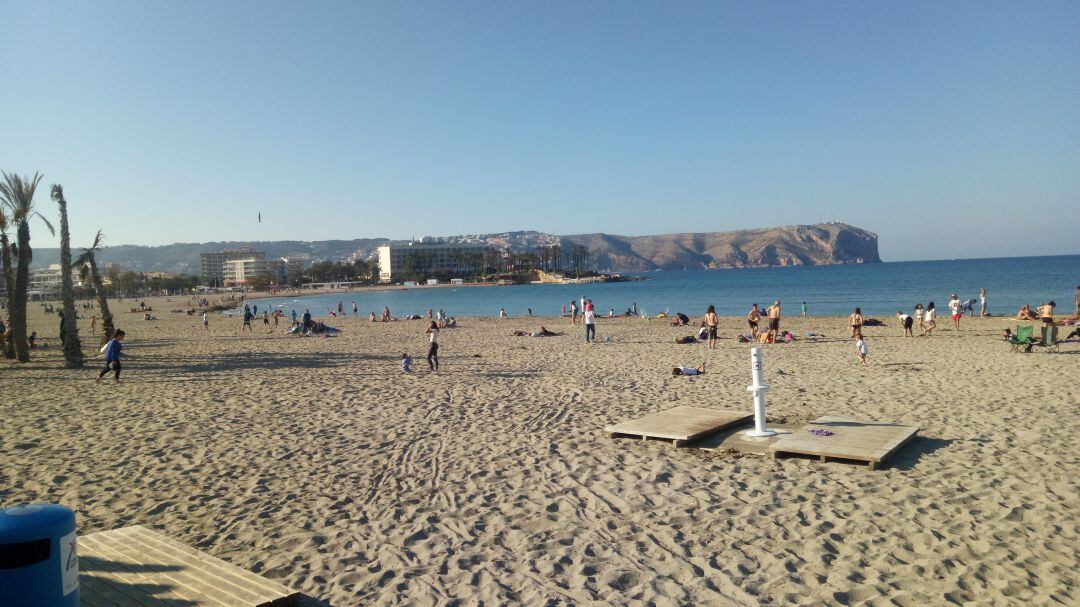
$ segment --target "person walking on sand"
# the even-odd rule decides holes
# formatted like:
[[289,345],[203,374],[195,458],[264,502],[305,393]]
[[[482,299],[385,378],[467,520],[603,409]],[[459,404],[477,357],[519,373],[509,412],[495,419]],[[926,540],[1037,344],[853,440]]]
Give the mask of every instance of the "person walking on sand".
[[860,332],[855,335],[856,343],[856,348],[858,356],[857,364],[860,365],[867,364],[867,359],[868,349],[864,338]]
[[807,304],[804,300],[801,305],[801,316],[806,318],[807,314]]
[[906,337],[913,337],[913,318],[905,313],[901,310],[898,310],[897,317],[901,325],[902,331],[902,335]]
[[297,313],[295,309],[291,309],[291,321],[294,326],[297,322]]
[[937,328],[936,321],[936,313],[934,301],[930,301],[927,306],[924,314],[925,324],[922,335],[927,337],[932,336],[932,331]]
[[118,383],[121,371],[121,356],[127,357],[122,352],[122,342],[126,334],[123,330],[118,329],[115,333],[113,338],[103,347],[102,352],[104,356],[105,365],[96,378],[96,382],[100,382],[101,380],[110,370],[114,372],[114,381]]
[[754,303],[747,316],[747,321],[751,331],[752,339],[756,340],[758,336],[758,326],[761,318],[761,314],[757,303]]
[[916,320],[919,328],[921,332],[925,332],[924,313],[924,309],[922,303],[917,303],[914,307],[914,311],[913,313]]
[[590,300],[584,305],[583,318],[583,323],[585,327],[585,340],[587,344],[595,341],[595,321],[596,317],[594,308]]
[[339,317],[343,317],[344,315],[344,309],[343,302],[339,300],[337,307],[337,316]]
[[[97,318],[96,314],[92,315],[91,322],[91,328],[90,326],[91,335],[97,335]],[[1080,287],[1077,288],[1080,289]]]
[[774,304],[767,309],[767,315],[769,319],[769,330],[774,336],[779,334],[781,314],[781,303],[779,299],[774,302]]
[[201,317],[203,328],[204,331],[208,331],[208,315],[207,311],[204,310],[201,315]]
[[572,325],[576,325],[577,323],[578,312],[577,305],[575,301],[571,300],[570,305],[571,317],[572,321]]
[[708,349],[716,349],[717,334],[719,318],[715,311],[715,306],[710,304],[707,309],[704,319],[705,326],[707,330],[708,340]]
[[429,348],[427,356],[427,360],[431,371],[438,371],[439,364],[438,357],[438,352],[439,346],[438,341],[439,329],[437,323],[433,321],[429,323],[425,333],[429,336]]
[[305,311],[302,317],[302,324],[303,332],[305,333],[311,329],[313,323],[311,315],[309,309],[305,309]]
[[246,328],[253,333],[251,322],[254,316],[254,315],[250,309],[246,309],[244,313],[243,320],[243,326],[242,324],[241,332]]
[[272,315],[273,319],[273,323],[272,328],[276,328],[278,326],[279,322],[279,317],[281,316],[281,312],[279,311]]
[[984,318],[988,315],[987,302],[987,289],[983,287],[980,291],[980,317]]
[[269,334],[272,331],[270,325],[269,312],[264,310],[264,314],[262,318],[264,327]]
[[851,336],[854,338],[857,334],[861,334],[861,330],[863,323],[863,317],[861,313],[861,309],[857,307],[849,317],[849,325],[851,329]]
[[958,332],[960,329],[960,320],[963,314],[962,304],[956,293],[953,293],[948,303],[952,320],[955,328]]

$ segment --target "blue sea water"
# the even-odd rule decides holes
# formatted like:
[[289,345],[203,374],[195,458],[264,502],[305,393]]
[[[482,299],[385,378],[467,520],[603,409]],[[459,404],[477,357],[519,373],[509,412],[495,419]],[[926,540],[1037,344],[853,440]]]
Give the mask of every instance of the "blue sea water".
[[563,305],[584,296],[593,300],[600,316],[613,308],[618,315],[636,302],[639,310],[652,315],[665,311],[701,315],[711,303],[721,315],[744,315],[752,303],[767,305],[780,298],[787,315],[799,315],[801,303],[806,302],[809,315],[847,315],[858,305],[866,315],[887,316],[901,309],[910,312],[915,303],[934,301],[941,310],[954,292],[963,300],[979,297],[980,287],[988,290],[988,309],[994,315],[1014,315],[1023,303],[1035,306],[1051,299],[1057,302],[1059,314],[1072,313],[1074,288],[1080,283],[1080,255],[1063,256],[877,263],[873,264],[801,267],[651,272],[644,281],[578,285],[524,285],[488,287],[403,288],[257,300],[258,306],[302,313],[306,307],[319,317],[342,301],[348,313],[354,300],[363,316],[388,306],[395,317],[441,309],[452,316],[496,316],[502,306],[511,317],[525,315],[529,307],[536,316],[559,316]]

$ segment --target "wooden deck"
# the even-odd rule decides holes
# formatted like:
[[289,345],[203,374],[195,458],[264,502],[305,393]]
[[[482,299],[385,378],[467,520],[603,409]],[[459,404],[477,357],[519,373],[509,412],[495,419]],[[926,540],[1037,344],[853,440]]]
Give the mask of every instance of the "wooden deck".
[[80,602],[83,607],[156,607],[161,606],[188,607],[199,606],[228,607],[282,607],[293,605],[299,593],[282,585],[208,555],[141,526],[132,526],[119,529],[89,534],[78,538],[80,569]]
[[[820,417],[793,433],[782,437],[769,446],[772,458],[782,453],[818,456],[823,462],[830,458],[863,461],[869,464],[870,469],[874,469],[902,446],[915,437],[920,427],[887,422],[862,421],[838,417]],[[809,433],[815,427],[833,432],[832,436],[819,436]]]
[[630,421],[608,426],[603,430],[613,437],[620,436],[641,437],[644,441],[650,438],[672,440],[676,447],[693,440],[704,437],[749,420],[753,417],[752,413],[686,406],[681,406],[675,408]]

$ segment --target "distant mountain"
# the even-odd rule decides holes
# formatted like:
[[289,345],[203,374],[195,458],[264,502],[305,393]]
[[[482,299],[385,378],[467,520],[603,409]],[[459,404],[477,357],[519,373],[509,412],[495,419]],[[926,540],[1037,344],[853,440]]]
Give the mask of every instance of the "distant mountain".
[[[482,242],[516,251],[535,250],[535,246],[559,243],[566,249],[571,242],[589,247],[593,267],[618,272],[712,268],[728,268],[880,262],[876,234],[847,224],[831,223],[721,232],[672,234],[628,237],[601,233],[559,236],[533,231],[522,231],[447,237],[443,239],[455,242]],[[339,260],[370,257],[378,247],[392,241],[384,238],[367,239],[314,241],[238,241],[199,243],[180,243],[158,246],[122,245],[104,247],[98,256],[101,263],[117,263],[129,270],[196,274],[200,272],[200,253],[247,246],[274,257],[306,256],[314,260]],[[59,262],[58,248],[34,248],[34,267]]]
[[631,237],[602,234],[590,234],[563,236],[561,241],[583,245],[589,249],[595,267],[625,272],[661,269],[668,270],[866,263],[880,262],[876,234],[856,227],[838,223],[812,225],[798,225],[727,232],[687,233]]

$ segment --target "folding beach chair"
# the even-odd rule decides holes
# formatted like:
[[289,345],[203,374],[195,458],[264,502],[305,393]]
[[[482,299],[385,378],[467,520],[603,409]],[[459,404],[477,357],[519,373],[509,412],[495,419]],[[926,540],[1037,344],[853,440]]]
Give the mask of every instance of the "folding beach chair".
[[1015,334],[1009,341],[1011,347],[1011,351],[1016,352],[1030,352],[1033,344],[1032,338],[1033,332],[1033,326],[1017,326]]
[[1055,325],[1048,327],[1042,327],[1042,342],[1035,344],[1040,347],[1043,352],[1060,352],[1060,342],[1058,339],[1058,327]]

